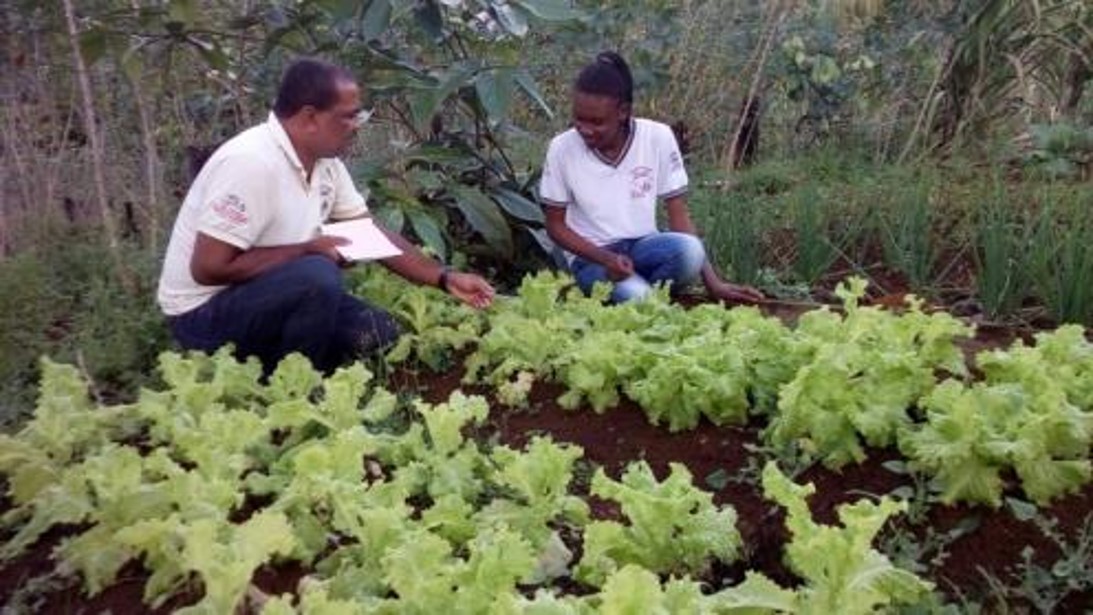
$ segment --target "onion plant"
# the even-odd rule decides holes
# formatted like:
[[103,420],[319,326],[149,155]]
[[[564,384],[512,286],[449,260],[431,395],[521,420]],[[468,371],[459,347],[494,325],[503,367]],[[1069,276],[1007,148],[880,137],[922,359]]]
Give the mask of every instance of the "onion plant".
[[919,292],[931,283],[937,255],[932,229],[933,217],[930,201],[930,185],[924,180],[919,180],[896,198],[892,203],[878,212],[878,231],[887,264],[905,274],[912,287]]
[[1005,197],[1005,185],[998,179],[992,196],[979,201],[976,213],[976,249],[972,251],[976,261],[976,289],[986,315],[993,317],[1013,313],[1019,305],[1022,298],[1022,287],[1025,280],[1023,265],[1024,249],[1020,218],[1011,208]]
[[1038,296],[1051,316],[1059,322],[1072,322],[1093,325],[1093,224],[1077,205],[1058,204],[1053,196],[1045,195],[1043,207],[1032,229],[1028,250],[1029,276]]
[[792,196],[788,211],[795,239],[795,253],[791,268],[800,281],[812,285],[835,263],[839,256],[844,254],[844,248],[854,242],[860,234],[861,221],[844,216],[840,221],[834,214],[834,202],[823,197],[813,185],[807,185]]
[[707,247],[713,259],[725,269],[725,274],[735,282],[755,285],[759,283],[763,264],[763,239],[769,227],[770,218],[766,203],[754,196],[738,193],[727,196],[708,209],[709,221],[706,226]]

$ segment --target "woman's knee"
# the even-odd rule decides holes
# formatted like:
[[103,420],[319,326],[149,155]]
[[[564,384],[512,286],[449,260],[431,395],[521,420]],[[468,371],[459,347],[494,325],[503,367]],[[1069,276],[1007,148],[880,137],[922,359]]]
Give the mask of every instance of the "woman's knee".
[[706,260],[706,254],[702,242],[694,235],[676,232],[666,232],[652,236],[638,244],[634,251],[639,272],[651,282],[689,283],[698,277]]
[[705,249],[701,241],[696,236],[683,233],[676,233],[676,240],[678,243],[678,255],[681,273],[684,278],[689,279],[694,279],[698,277],[702,268],[706,261],[707,257]]
[[638,275],[633,275],[625,279],[615,283],[611,296],[612,301],[616,303],[622,303],[642,299],[649,295],[652,291],[651,285]]

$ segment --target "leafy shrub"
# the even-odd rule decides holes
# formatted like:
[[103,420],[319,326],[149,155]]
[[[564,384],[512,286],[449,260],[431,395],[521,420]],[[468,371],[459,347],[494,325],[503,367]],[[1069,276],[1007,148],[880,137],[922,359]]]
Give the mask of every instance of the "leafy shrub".
[[78,233],[66,232],[66,242],[47,242],[40,251],[25,253],[0,263],[0,284],[5,290],[0,300],[0,393],[5,401],[0,410],[0,425],[15,422],[29,408],[34,397],[33,386],[38,377],[38,358],[44,355],[83,366],[98,386],[95,393],[112,397],[125,394],[147,381],[156,354],[166,347],[169,338],[164,319],[154,303],[154,288],[159,261],[158,255],[137,246],[123,246],[123,257],[135,282],[135,289],[125,289],[111,267],[108,249],[92,228]]

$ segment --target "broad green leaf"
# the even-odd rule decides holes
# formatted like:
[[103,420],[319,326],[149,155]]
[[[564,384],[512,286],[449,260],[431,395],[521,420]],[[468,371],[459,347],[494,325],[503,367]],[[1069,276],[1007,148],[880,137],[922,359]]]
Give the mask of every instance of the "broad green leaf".
[[519,193],[508,188],[501,187],[494,189],[491,195],[510,215],[522,220],[541,224],[545,222],[545,218],[540,206]]
[[371,41],[377,38],[385,32],[389,26],[392,20],[392,6],[390,0],[372,0],[369,4],[362,19],[361,30],[361,35],[365,41]]
[[705,484],[715,491],[719,491],[725,487],[730,481],[730,476],[724,468],[719,468],[705,477]]
[[423,162],[462,169],[478,164],[470,153],[461,149],[433,144],[424,144],[406,153],[407,160]]
[[495,124],[502,122],[507,118],[511,104],[513,87],[514,83],[512,70],[502,68],[482,71],[474,79],[475,90],[479,101],[486,112],[491,122]]
[[393,13],[393,21],[401,18],[412,12],[418,4],[418,0],[389,0]]
[[725,589],[710,596],[708,602],[716,613],[764,613],[768,612],[789,613],[797,612],[798,597],[795,592],[781,587],[759,572],[748,571],[743,582],[738,585]]
[[466,218],[472,228],[484,237],[488,245],[496,251],[506,256],[510,256],[513,251],[513,242],[509,226],[497,204],[491,199],[480,191],[466,186],[456,185],[448,188],[455,199],[456,205]]
[[439,6],[436,2],[422,2],[417,4],[413,10],[416,21],[421,28],[435,41],[439,41],[443,39],[444,35],[444,21]]
[[522,37],[527,34],[529,27],[525,16],[506,1],[491,3],[493,9],[498,21],[506,31],[518,37]]
[[434,85],[421,87],[420,91],[410,96],[410,104],[416,129],[423,132],[428,126],[447,98],[461,87],[468,85],[468,81],[474,72],[474,68],[466,65],[457,65],[441,75]]
[[583,13],[573,8],[573,3],[567,0],[513,0],[514,4],[519,6],[537,18],[548,21],[563,21],[577,19],[583,17]]
[[375,209],[372,212],[375,218],[379,221],[381,225],[395,233],[401,233],[405,225],[405,214],[401,208],[394,206],[389,206]]
[[656,573],[697,573],[715,559],[727,562],[736,558],[742,541],[736,527],[736,513],[730,506],[718,508],[712,502],[712,494],[693,487],[691,474],[682,464],[670,463],[670,476],[660,483],[645,460],[629,463],[620,481],[611,480],[600,468],[594,475],[591,484],[592,495],[618,502],[627,521],[626,525],[613,521],[594,521],[586,528],[583,556],[576,570],[576,579],[600,586],[612,572],[631,563]]
[[834,59],[825,55],[820,55],[815,58],[815,62],[812,68],[811,75],[812,80],[817,83],[823,85],[830,85],[841,76],[841,71],[838,65]]
[[360,0],[316,0],[316,4],[326,10],[335,21],[341,21],[350,19],[355,16],[360,5]]
[[447,246],[441,224],[434,216],[425,211],[417,209],[408,209],[406,213],[414,231],[424,244],[434,252],[443,260],[447,258]]
[[1016,519],[1020,521],[1030,521],[1036,517],[1040,510],[1032,503],[1012,497],[1005,497],[1004,501],[1006,505],[1010,510]]
[[517,84],[527,95],[549,118],[553,119],[554,112],[546,101],[538,87],[534,79],[526,69],[521,69],[515,72],[514,79]]

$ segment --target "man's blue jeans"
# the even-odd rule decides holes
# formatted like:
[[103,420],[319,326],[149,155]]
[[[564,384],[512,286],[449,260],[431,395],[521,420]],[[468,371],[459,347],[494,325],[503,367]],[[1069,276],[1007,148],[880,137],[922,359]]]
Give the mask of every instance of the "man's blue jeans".
[[[693,235],[674,232],[662,232],[635,239],[628,239],[604,246],[608,251],[629,256],[634,265],[634,275],[614,283],[611,298],[612,302],[619,303],[647,296],[655,284],[665,282],[674,290],[697,279],[706,260],[705,250],[700,240]],[[609,281],[606,267],[576,256],[570,266],[579,287],[588,295],[596,281]]]
[[354,297],[345,291],[339,266],[323,256],[306,256],[278,266],[246,282],[226,288],[200,307],[169,319],[171,331],[184,348],[212,352],[227,343],[234,343],[237,357],[258,356],[268,374],[284,356],[295,351],[306,355],[317,369],[328,372],[350,359],[385,348],[396,340],[399,333],[397,324],[389,314]]

